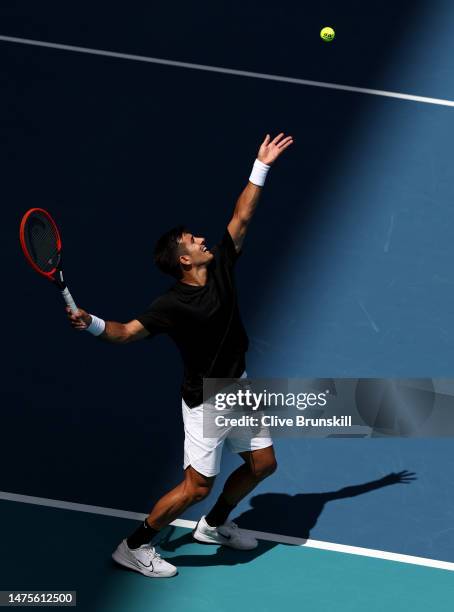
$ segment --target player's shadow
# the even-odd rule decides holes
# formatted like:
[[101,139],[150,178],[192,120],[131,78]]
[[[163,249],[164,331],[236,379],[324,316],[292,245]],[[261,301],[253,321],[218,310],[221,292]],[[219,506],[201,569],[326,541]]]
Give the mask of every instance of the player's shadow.
[[[233,519],[241,528],[295,537],[295,544],[303,544],[310,536],[310,531],[315,525],[324,508],[325,504],[331,501],[353,497],[387,486],[400,483],[407,484],[415,480],[414,473],[403,471],[396,473],[391,473],[380,479],[358,485],[345,487],[337,491],[322,493],[306,493],[291,495],[284,493],[268,493],[256,496],[251,499],[251,509]],[[278,543],[260,539],[258,548],[251,551],[237,551],[219,546],[214,554],[188,554],[175,556],[168,560],[178,566],[197,566],[230,565],[248,562],[272,549]],[[160,548],[164,551],[174,551],[184,545],[194,543],[191,532],[172,540],[175,528],[171,527],[159,544]]]
[[269,493],[255,496],[251,500],[251,509],[235,518],[235,522],[242,528],[275,533],[305,539],[309,538],[311,529],[315,526],[326,504],[332,501],[357,496],[391,485],[401,483],[407,484],[416,479],[414,473],[403,471],[398,473],[391,473],[380,479],[358,485],[344,487],[336,491],[321,493],[306,493],[291,495],[283,493]]

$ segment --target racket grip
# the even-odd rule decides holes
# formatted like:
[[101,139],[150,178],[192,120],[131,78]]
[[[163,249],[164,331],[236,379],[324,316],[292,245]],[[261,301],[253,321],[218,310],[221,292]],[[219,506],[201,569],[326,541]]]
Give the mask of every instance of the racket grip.
[[61,292],[63,297],[63,298],[68,306],[69,306],[73,314],[75,314],[78,309],[67,287]]

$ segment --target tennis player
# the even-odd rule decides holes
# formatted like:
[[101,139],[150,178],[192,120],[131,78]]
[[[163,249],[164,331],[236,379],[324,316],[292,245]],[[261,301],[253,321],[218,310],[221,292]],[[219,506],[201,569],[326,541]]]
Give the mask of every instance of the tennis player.
[[221,455],[224,442],[245,462],[229,476],[219,498],[207,515],[201,517],[193,533],[194,540],[249,551],[257,546],[257,540],[241,530],[227,518],[235,506],[265,478],[274,472],[277,466],[271,438],[257,435],[247,428],[236,429],[235,435],[226,427],[218,439],[203,437],[203,378],[245,378],[245,354],[248,348],[248,339],[240,315],[235,294],[234,271],[249,224],[254,214],[268,171],[277,158],[293,143],[292,137],[280,133],[273,139],[267,134],[261,145],[248,182],[238,199],[231,219],[219,244],[210,250],[202,237],[181,226],[172,229],[159,238],[154,251],[154,260],[160,270],[172,276],[176,281],[169,290],[155,300],[144,313],[127,323],[106,321],[81,309],[74,315],[67,309],[72,326],[77,330],[85,330],[105,341],[122,344],[166,333],[174,340],[182,355],[184,363],[184,379],[182,385],[182,409],[185,433],[184,452],[184,477],[181,483],[162,497],[152,509],[149,515],[130,536],[122,541],[112,555],[115,562],[150,577],[168,577],[176,574],[177,568],[160,557],[151,543],[160,530],[178,517],[190,506],[208,496],[220,467]]

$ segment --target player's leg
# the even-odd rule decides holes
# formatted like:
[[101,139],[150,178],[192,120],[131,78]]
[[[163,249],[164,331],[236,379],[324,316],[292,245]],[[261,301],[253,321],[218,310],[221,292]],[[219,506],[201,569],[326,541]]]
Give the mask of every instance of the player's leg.
[[185,471],[184,480],[160,499],[154,506],[149,515],[129,537],[121,542],[113,554],[113,559],[122,565],[140,572],[150,577],[164,577],[173,576],[177,571],[175,567],[161,558],[150,543],[160,530],[182,514],[186,508],[207,496],[212,487],[215,477],[205,477],[189,465]]
[[227,545],[238,549],[249,550],[254,548],[258,545],[257,540],[241,530],[232,522],[227,522],[228,516],[238,503],[242,499],[249,493],[264,479],[273,473],[278,468],[271,440],[269,446],[239,453],[245,462],[231,474],[225,483],[222,493],[209,513],[201,517],[193,534],[195,539],[202,542]]
[[239,453],[243,459],[244,463],[229,476],[224,486],[222,493],[214,506],[206,517],[207,523],[212,526],[218,526],[223,524],[234,507],[247,495],[263,480],[274,472],[277,468],[277,464],[273,445],[267,447]]
[[188,507],[202,500],[208,495],[212,488],[215,477],[207,477],[195,470],[192,466],[188,466],[185,471],[185,476],[183,481],[159,500],[155,505],[146,520],[149,526],[157,532],[170,523],[183,513]]
[[[219,471],[224,436],[228,432],[221,432],[218,438],[204,438],[203,431],[203,405],[190,409],[183,400],[182,405],[185,434],[184,451],[184,480],[160,499],[137,530],[120,544],[113,556],[116,561],[131,568],[150,576],[156,575],[142,568],[142,561],[139,557],[147,555],[146,561],[154,562],[156,553],[150,543],[162,527],[167,525],[180,515],[188,507],[204,498],[210,491],[216,475]],[[172,575],[171,571],[176,574],[176,568],[162,560],[167,566],[167,575]]]
[[255,488],[260,482],[275,472],[277,468],[277,463],[274,451],[273,445],[263,448],[239,453],[245,462],[230,475],[225,484],[221,495],[227,504],[233,507]]
[[150,543],[162,528],[168,525],[179,516],[190,506],[205,498],[211,490],[214,481],[214,477],[206,477],[195,470],[192,466],[188,466],[185,470],[183,481],[157,501],[148,516],[139,526],[127,539],[127,543],[130,549],[135,549],[140,547],[141,545]]

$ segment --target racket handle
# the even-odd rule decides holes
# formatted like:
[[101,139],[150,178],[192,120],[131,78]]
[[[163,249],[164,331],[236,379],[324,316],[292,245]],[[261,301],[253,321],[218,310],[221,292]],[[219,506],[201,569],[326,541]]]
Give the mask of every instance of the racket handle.
[[73,314],[75,314],[76,313],[78,309],[67,287],[61,292],[63,297],[63,298],[68,306],[69,306]]

